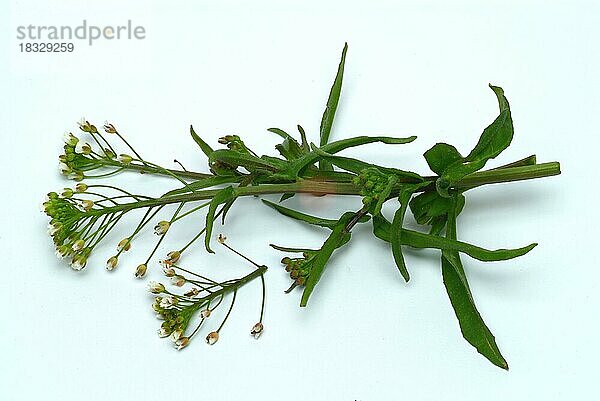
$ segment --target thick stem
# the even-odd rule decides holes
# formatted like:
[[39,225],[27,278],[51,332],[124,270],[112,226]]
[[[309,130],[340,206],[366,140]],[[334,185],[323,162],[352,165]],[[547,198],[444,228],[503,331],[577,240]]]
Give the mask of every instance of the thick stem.
[[[288,193],[308,193],[318,195],[359,195],[360,188],[351,183],[343,182],[319,181],[301,178],[298,182],[282,184],[264,184],[255,186],[237,187],[233,188],[235,197]],[[552,176],[560,174],[560,164],[555,162],[541,164],[510,167],[473,173],[467,176],[455,185],[456,189],[465,190],[488,184],[525,180]],[[121,211],[127,211],[138,208],[157,206],[175,203],[212,199],[221,189],[210,189],[183,194],[139,201],[107,207],[100,209],[95,209],[92,213],[99,215]],[[401,184],[399,184],[399,188],[392,192],[392,196],[396,196]],[[434,180],[438,177],[428,177],[434,186]]]

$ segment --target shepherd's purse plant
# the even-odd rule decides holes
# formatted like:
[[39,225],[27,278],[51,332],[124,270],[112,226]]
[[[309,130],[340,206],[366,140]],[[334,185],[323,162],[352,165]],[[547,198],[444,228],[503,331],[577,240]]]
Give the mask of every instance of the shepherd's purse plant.
[[[300,307],[307,305],[334,253],[340,252],[351,243],[354,226],[369,223],[375,237],[389,244],[390,254],[402,280],[409,281],[410,271],[403,255],[404,247],[439,250],[443,282],[464,338],[494,365],[507,370],[508,366],[493,336],[477,310],[461,257],[465,255],[483,262],[507,260],[527,254],[538,244],[533,243],[520,248],[490,250],[458,240],[458,218],[466,204],[465,193],[485,185],[546,177],[560,174],[559,162],[540,163],[532,156],[485,171],[486,164],[509,146],[513,137],[513,125],[509,103],[501,87],[489,85],[499,105],[499,114],[484,130],[472,150],[465,156],[449,143],[437,143],[423,154],[433,175],[426,175],[339,155],[343,150],[375,142],[396,146],[412,143],[417,137],[361,136],[331,141],[330,135],[340,96],[347,48],[346,44],[323,115],[318,144],[310,142],[303,128],[298,125],[299,139],[279,128],[269,128],[269,132],[280,137],[276,156],[258,155],[236,134],[219,138],[220,148],[214,149],[190,127],[191,138],[208,159],[209,173],[193,172],[184,168],[170,169],[143,158],[112,123],[107,123],[100,129],[84,119],[79,125],[80,136],[69,133],[65,136],[64,153],[59,156],[61,173],[77,182],[75,186],[48,194],[42,208],[50,219],[49,230],[59,257],[68,259],[73,270],[86,268],[91,255],[127,214],[140,210],[140,220],[129,229],[130,233],[118,243],[116,251],[106,262],[106,270],[114,270],[126,253],[148,228],[153,229],[157,238],[146,259],[135,263],[134,277],[143,278],[154,265],[156,255],[170,232],[185,221],[198,228],[196,235],[174,246],[159,262],[171,286],[151,281],[148,289],[155,295],[152,307],[162,322],[158,331],[161,337],[170,337],[178,350],[184,347],[211,321],[210,317],[222,303],[229,304],[221,314],[222,318],[205,336],[206,342],[214,344],[233,308],[239,289],[254,280],[260,280],[262,297],[260,313],[250,332],[257,339],[263,332],[266,267],[251,260],[228,244],[224,236],[219,235],[218,242],[243,258],[251,268],[245,276],[220,282],[183,267],[179,261],[193,249],[203,248],[213,254],[214,223],[219,219],[224,223],[228,211],[239,197],[280,194],[279,203],[261,199],[266,206],[282,215],[323,229],[326,235],[321,247],[315,249],[285,244],[270,244],[273,248],[286,254],[281,260],[292,281],[286,292],[301,288]],[[350,196],[358,199],[356,207],[333,219],[309,215],[284,206],[286,200],[300,193]],[[156,197],[131,192],[110,181],[110,177],[123,172],[144,173],[149,180],[154,175],[171,177],[179,187]],[[386,201],[397,205],[391,220],[380,213]],[[409,210],[422,230],[405,228],[405,216]],[[164,217],[168,204],[175,210]]]

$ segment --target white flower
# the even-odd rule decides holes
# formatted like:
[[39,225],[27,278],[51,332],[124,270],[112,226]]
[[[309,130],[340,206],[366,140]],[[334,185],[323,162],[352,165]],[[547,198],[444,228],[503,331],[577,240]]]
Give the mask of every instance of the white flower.
[[170,267],[166,266],[164,266],[163,269],[163,273],[164,273],[166,277],[172,277],[176,274],[174,269]]
[[211,313],[211,310],[207,308],[207,309],[202,310],[201,313],[202,318],[206,318],[210,317]]
[[84,248],[85,244],[85,242],[83,239],[79,239],[75,241],[72,246],[73,251],[77,252]]
[[171,284],[177,286],[177,287],[181,287],[186,283],[186,279],[182,276],[178,275],[175,275],[171,277]]
[[79,141],[79,139],[71,133],[69,132],[65,132],[63,139],[66,144],[71,146],[75,146]]
[[92,149],[90,144],[86,142],[80,141],[76,143],[75,149],[75,153],[82,154],[86,154],[86,155],[91,153]]
[[181,350],[182,349],[188,345],[190,340],[189,339],[188,337],[181,337],[176,341],[174,345],[177,350]]
[[158,331],[158,333],[159,337],[164,338],[164,337],[168,337],[170,333],[163,327],[161,327]]
[[68,247],[66,246],[58,246],[55,251],[55,255],[60,259],[62,259],[66,257],[68,253]]
[[135,274],[134,274],[136,278],[142,278],[146,274],[147,268],[146,264],[140,264],[136,269]]
[[62,224],[58,222],[54,222],[56,223],[48,224],[48,233],[51,237],[52,236],[61,229]]
[[151,281],[148,285],[149,290],[151,293],[158,294],[164,292],[165,288],[163,284],[153,281]]
[[118,259],[116,256],[112,256],[107,260],[106,267],[107,270],[110,271],[114,270],[118,263]]
[[183,330],[179,329],[176,330],[172,332],[170,337],[173,342],[175,342],[179,340],[183,335]]
[[163,298],[160,302],[160,307],[167,309],[178,304],[178,299],[174,297],[171,295],[167,295],[167,296]]
[[63,162],[59,162],[59,170],[62,175],[66,175],[70,174],[72,170],[71,169],[67,164]]
[[94,202],[86,199],[82,201],[82,206],[85,211],[89,211],[93,208],[94,204]]
[[82,270],[85,266],[87,262],[87,259],[83,257],[79,256],[75,256],[77,257],[74,257],[70,265],[73,270],[78,270],[76,271]]

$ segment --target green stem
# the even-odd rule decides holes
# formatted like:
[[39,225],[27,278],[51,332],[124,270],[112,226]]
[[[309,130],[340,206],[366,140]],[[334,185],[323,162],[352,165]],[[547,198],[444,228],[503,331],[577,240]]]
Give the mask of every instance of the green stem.
[[[319,181],[301,179],[295,183],[275,184],[264,184],[255,186],[237,187],[233,188],[235,197],[288,193],[308,193],[316,195],[359,195],[360,188],[351,183],[343,182]],[[455,185],[457,189],[466,190],[482,185],[505,182],[525,180],[546,177],[560,174],[560,166],[558,162],[550,162],[541,164],[510,167],[473,173],[467,176]],[[183,202],[189,202],[212,199],[221,189],[211,189],[183,194],[133,202],[107,207],[91,212],[98,215],[130,210],[145,207],[150,207]],[[402,184],[400,183],[398,188],[393,191],[391,197],[396,196]],[[433,181],[438,177],[428,177],[427,179]]]
[[261,266],[245,276],[241,278],[234,283],[223,287],[220,290],[213,292],[205,297],[203,298],[208,298],[213,299],[220,295],[225,295],[233,291],[237,291],[239,288],[262,275],[267,271],[267,266]]

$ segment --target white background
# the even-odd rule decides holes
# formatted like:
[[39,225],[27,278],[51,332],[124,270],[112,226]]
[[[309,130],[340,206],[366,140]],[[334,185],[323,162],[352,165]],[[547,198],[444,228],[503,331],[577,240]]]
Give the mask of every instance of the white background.
[[[0,400],[149,400],[169,399],[462,400],[591,399],[597,377],[599,300],[597,176],[599,92],[599,7],[593,2],[465,2],[418,2],[282,1],[48,1],[2,1],[2,70],[0,88],[2,198],[0,244],[2,254],[0,342]],[[300,122],[315,141],[322,112],[344,41],[349,43],[344,89],[332,136],[333,140],[361,134],[419,135],[416,143],[390,148],[378,144],[344,153],[426,174],[422,153],[437,141],[447,141],[467,153],[498,110],[488,82],[504,87],[512,107],[516,133],[512,146],[491,165],[500,165],[536,152],[539,162],[561,160],[563,175],[538,181],[491,186],[471,192],[459,223],[459,237],[489,248],[521,246],[534,241],[541,244],[524,258],[489,265],[464,257],[476,302],[511,367],[507,373],[493,366],[463,340],[441,281],[438,252],[406,251],[412,279],[408,285],[399,278],[388,246],[371,236],[369,227],[358,227],[351,245],[335,256],[306,309],[298,308],[300,293],[282,294],[290,281],[278,262],[282,255],[267,247],[270,242],[293,246],[318,246],[327,233],[275,215],[253,197],[236,202],[224,229],[233,245],[271,268],[267,275],[268,297],[264,336],[257,342],[247,334],[258,317],[260,287],[256,282],[239,292],[237,305],[216,346],[208,347],[199,337],[182,353],[154,334],[160,323],[152,315],[146,282],[133,279],[133,270],[154,243],[149,232],[110,275],[102,266],[126,231],[116,230],[79,275],[54,257],[44,215],[37,211],[45,193],[70,184],[55,169],[63,132],[76,129],[82,115],[99,125],[110,119],[148,159],[171,167],[174,156],[189,168],[205,171],[205,159],[187,134],[190,122],[213,146],[223,134],[238,133],[260,153],[270,153],[278,138],[264,130],[274,125],[290,131]],[[92,46],[78,41],[73,54],[20,54],[15,30],[18,25],[79,25],[84,18],[94,25],[119,25],[129,20],[146,28],[146,40],[98,41]],[[187,266],[217,277],[235,277],[249,271],[242,261],[218,248],[215,256],[198,249],[184,259]],[[358,200],[298,197],[288,204],[328,217],[358,206]],[[173,183],[128,173],[115,180],[125,187],[156,194]],[[170,244],[183,243],[203,221],[200,214],[170,236]],[[160,271],[154,262],[149,278],[160,279]]]

